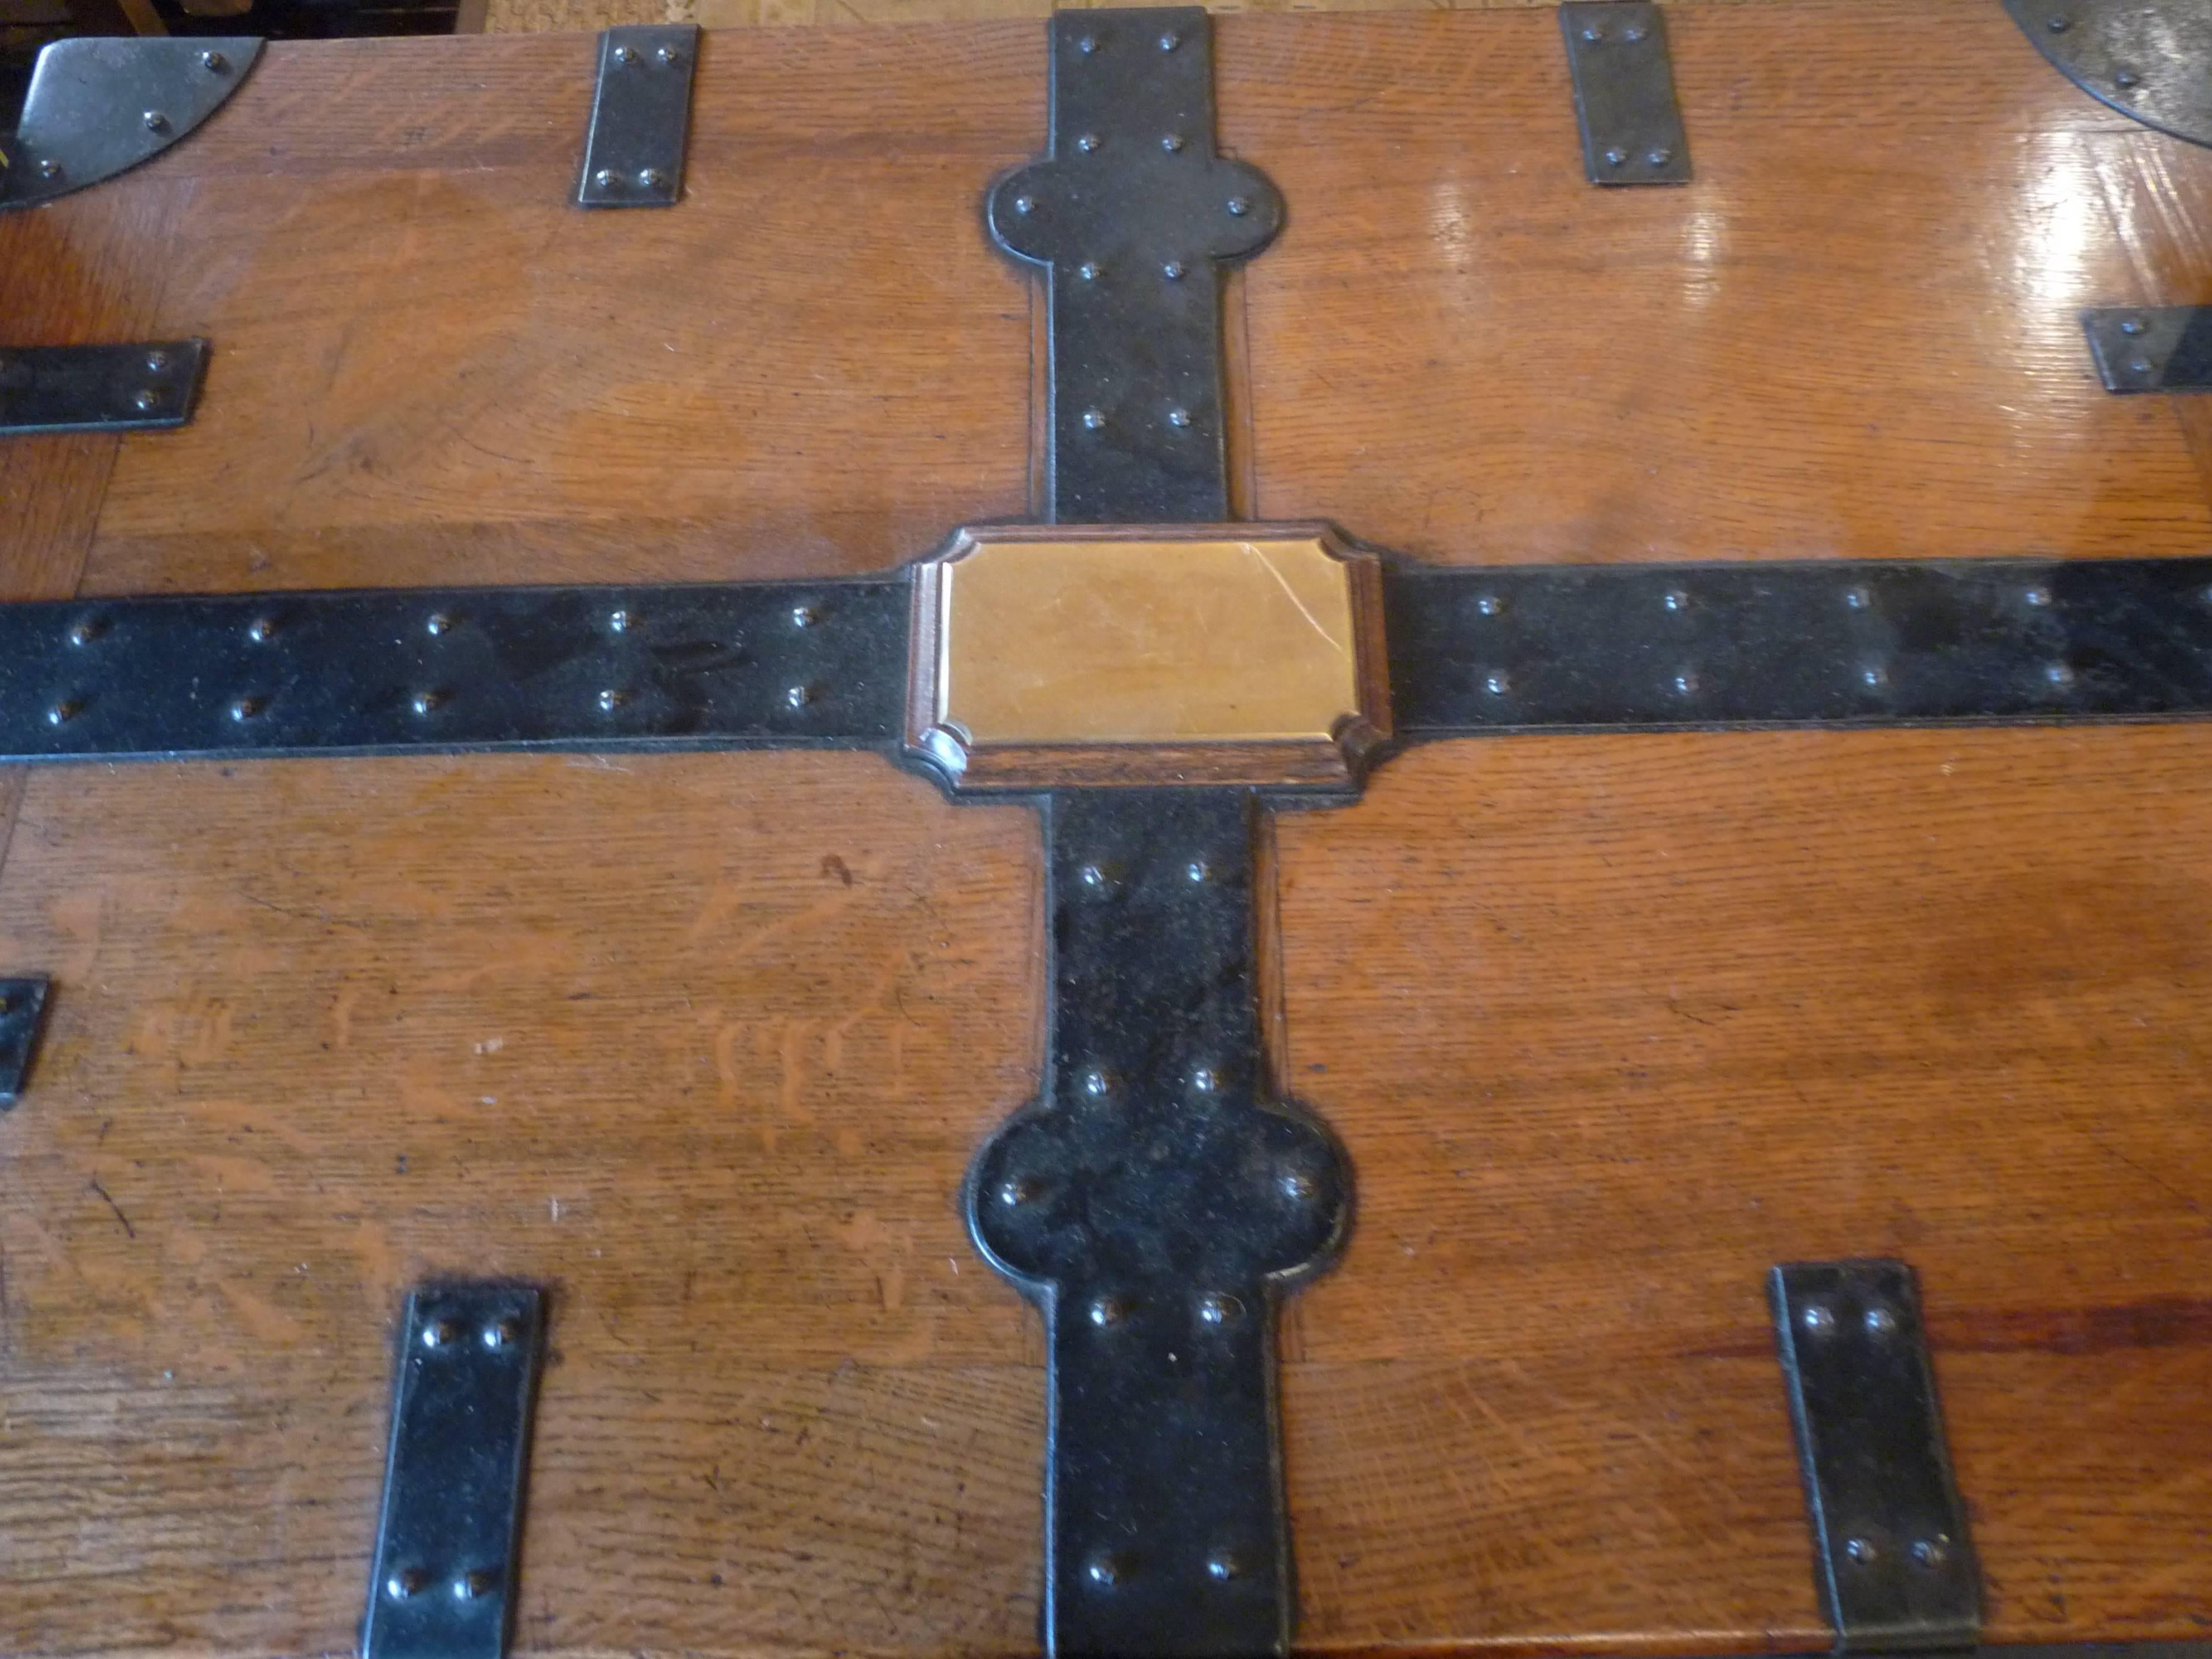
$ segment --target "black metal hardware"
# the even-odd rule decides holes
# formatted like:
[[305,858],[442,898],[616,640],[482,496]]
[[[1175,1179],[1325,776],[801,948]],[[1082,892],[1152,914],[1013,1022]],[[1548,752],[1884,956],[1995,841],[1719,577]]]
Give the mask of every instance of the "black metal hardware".
[[1647,0],[1568,0],[1558,9],[1565,42],[1588,179],[1604,185],[1686,183],[1692,177],[1686,137],[1676,94],[1662,10]]
[[361,1650],[364,1659],[501,1659],[510,1626],[529,1426],[543,1337],[543,1297],[534,1286],[504,1283],[455,1282],[425,1285],[410,1295],[404,1315],[381,1514]]
[[1105,790],[1055,794],[1045,804],[1051,1024],[1040,1098],[993,1135],[971,1167],[966,1206],[978,1248],[1040,1304],[1051,1352],[1045,1646],[1055,1655],[1255,1655],[1285,1650],[1293,1603],[1274,1397],[1273,1334],[1277,1295],[1327,1264],[1343,1237],[1352,1199],[1349,1164],[1323,1126],[1269,1092],[1253,981],[1252,799],[1230,790]]
[[1902,1261],[1863,1260],[1777,1266],[1770,1277],[1771,1302],[1814,1534],[1815,1575],[1824,1611],[1836,1630],[1838,1653],[1972,1649],[1982,1623],[1979,1571],[1950,1468],[1913,1273]]
[[2083,313],[2084,328],[2099,374],[2106,390],[2115,392],[2212,391],[2212,307],[2176,306],[2167,307],[2097,308]]
[[848,746],[890,744],[898,732],[907,627],[907,584],[899,580],[646,587],[384,590],[58,602],[0,606],[0,751],[15,759],[512,748]]
[[2003,0],[2007,12],[2048,60],[2083,90],[2120,112],[2158,131],[2200,144],[2212,144],[2212,6],[2204,0]]
[[618,25],[600,35],[598,75],[576,199],[584,207],[663,207],[674,205],[680,197],[687,147],[690,100],[701,33],[696,24]]
[[2177,719],[2212,715],[2212,559],[2153,560],[1868,562],[1437,568],[1398,565],[1385,574],[1385,608],[1395,719],[1400,733],[1417,739],[1499,731]]
[[1220,268],[1261,251],[1281,225],[1280,194],[1256,167],[1216,154],[1210,19],[1201,8],[1067,12],[1051,20],[1050,156],[1018,169],[993,185],[986,207],[992,232],[1008,252],[1045,267],[1050,310],[1050,394],[1044,519],[1061,522],[1210,522],[1227,518],[1220,313]]
[[196,404],[208,349],[204,337],[179,341],[100,345],[0,347],[0,434],[16,435],[51,432],[173,428],[189,422]]
[[42,1023],[50,983],[46,977],[0,978],[0,1111],[13,1106],[22,1092]]
[[161,154],[204,122],[237,88],[260,54],[262,41],[253,37],[76,37],[46,46],[37,59],[14,137],[0,151],[0,210],[34,204],[102,181]]

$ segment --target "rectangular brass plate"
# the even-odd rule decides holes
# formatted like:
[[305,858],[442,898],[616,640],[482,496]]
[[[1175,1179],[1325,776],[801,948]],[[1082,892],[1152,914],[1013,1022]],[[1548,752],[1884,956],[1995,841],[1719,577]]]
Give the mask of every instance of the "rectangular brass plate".
[[1084,781],[1350,784],[1363,757],[1389,731],[1381,643],[1379,564],[1317,525],[1191,527],[994,528],[963,532],[945,555],[917,568],[908,742],[963,784],[1027,787]]

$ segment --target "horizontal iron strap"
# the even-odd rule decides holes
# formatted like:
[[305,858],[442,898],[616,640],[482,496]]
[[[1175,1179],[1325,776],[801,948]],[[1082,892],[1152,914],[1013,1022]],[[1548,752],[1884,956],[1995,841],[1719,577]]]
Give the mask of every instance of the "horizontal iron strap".
[[894,739],[905,672],[908,586],[902,579],[715,586],[361,591],[103,599],[0,606],[0,757],[29,759],[528,748],[853,746]]
[[1395,717],[1401,734],[1415,738],[1497,731],[2176,719],[2212,715],[2212,559],[1888,562],[1392,568],[1384,578]]

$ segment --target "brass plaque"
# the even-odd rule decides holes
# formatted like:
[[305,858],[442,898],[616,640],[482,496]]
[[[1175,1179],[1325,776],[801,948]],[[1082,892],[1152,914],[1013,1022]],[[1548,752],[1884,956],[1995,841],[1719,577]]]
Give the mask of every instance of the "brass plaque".
[[1255,525],[1188,527],[995,527],[963,532],[945,553],[916,568],[914,659],[906,739],[963,786],[1033,787],[1057,783],[1192,782],[1348,786],[1389,729],[1381,636],[1379,567],[1374,556],[1348,547],[1328,526]]

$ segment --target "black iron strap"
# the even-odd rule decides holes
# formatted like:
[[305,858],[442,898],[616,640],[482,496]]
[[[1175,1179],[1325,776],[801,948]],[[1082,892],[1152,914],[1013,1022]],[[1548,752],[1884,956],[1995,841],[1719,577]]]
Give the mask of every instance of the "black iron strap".
[[15,759],[509,748],[839,746],[886,744],[896,732],[905,664],[908,584],[897,580],[684,586],[365,591],[78,601],[0,606],[0,753]]

